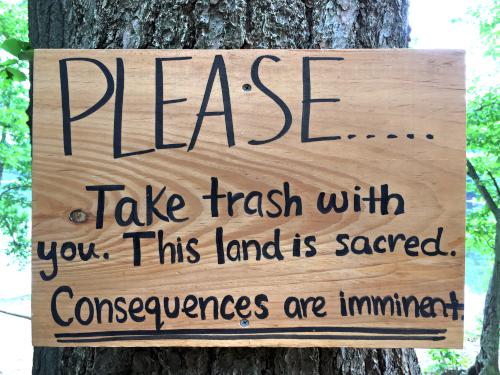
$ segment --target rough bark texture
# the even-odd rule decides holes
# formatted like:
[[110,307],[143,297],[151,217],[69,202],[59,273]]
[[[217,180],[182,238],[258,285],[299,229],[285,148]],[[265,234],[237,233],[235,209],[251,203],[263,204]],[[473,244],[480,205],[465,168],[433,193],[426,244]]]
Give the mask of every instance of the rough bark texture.
[[[30,39],[34,48],[381,48],[406,47],[409,39],[408,14],[408,0],[164,0],[31,0],[29,4]],[[33,374],[41,375],[68,374],[284,374],[419,374],[420,370],[414,350],[350,349],[290,349],[212,348],[208,349],[154,348],[51,348],[34,348]]]
[[247,374],[263,375],[280,374],[309,375],[346,374],[367,374],[371,375],[388,374],[398,374],[405,375],[420,374],[418,363],[413,349],[398,350],[364,349],[347,349],[343,348],[325,349],[312,348],[304,349],[280,348],[261,348],[257,349],[247,348],[75,348],[35,348],[33,364],[33,374],[45,375],[64,374],[185,374],[193,375],[210,374],[230,375]]
[[499,338],[500,316],[500,222],[497,218],[495,245],[495,259],[492,276],[486,296],[485,301],[485,306],[483,316],[483,324],[480,345],[481,348],[473,366],[468,370],[468,375],[495,375],[499,374]]
[[32,45],[38,48],[386,48],[407,46],[409,34],[407,0],[316,0],[158,0],[31,0],[30,5],[30,36]]

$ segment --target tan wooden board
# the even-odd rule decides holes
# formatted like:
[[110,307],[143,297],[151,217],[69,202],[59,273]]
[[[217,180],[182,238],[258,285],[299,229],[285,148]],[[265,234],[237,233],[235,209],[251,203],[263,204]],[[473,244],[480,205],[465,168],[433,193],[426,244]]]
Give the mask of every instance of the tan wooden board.
[[[464,52],[452,50],[39,50],[35,51],[33,129],[33,327],[33,346],[255,346],[462,347],[464,282],[465,154]],[[248,260],[219,262],[216,243],[217,228],[223,228],[223,244],[252,239],[262,244],[275,240],[279,228],[279,253],[271,242],[259,261],[251,242]],[[218,200],[216,218],[209,198],[213,176],[217,178],[220,194],[262,192],[263,218],[258,214],[256,193],[244,211],[244,200],[236,200],[231,217],[226,197]],[[322,191],[327,199],[335,192],[340,208],[344,191],[349,205],[344,212],[321,213],[316,203]],[[163,220],[150,210],[151,221],[148,226],[147,185],[154,198],[166,187],[155,206],[163,216],[169,204],[179,222]],[[160,236],[164,243],[183,244],[183,262],[171,263],[170,247],[165,248],[164,264],[160,264]],[[87,186],[123,185],[123,190],[104,192],[102,228],[98,228],[98,193]],[[134,265],[133,241],[125,233],[148,232],[155,237],[142,239],[140,265]],[[289,216],[284,215],[285,182],[291,195],[300,196],[302,213],[292,201]],[[96,255],[85,261],[78,255],[78,242],[86,250],[94,242]],[[406,241],[396,241],[393,252],[383,252],[390,235],[404,234]],[[139,225],[126,223],[136,200]],[[120,126],[122,154],[146,150],[152,151],[117,158]],[[104,97],[104,104],[89,116],[80,116]],[[301,251],[294,254],[292,241],[300,235]],[[363,254],[338,251],[352,244]],[[360,315],[355,298],[366,296]],[[57,272],[56,276],[50,251],[53,241]],[[281,132],[285,134],[266,144],[250,144],[273,138]],[[386,184],[388,200],[368,200],[382,196]],[[440,255],[434,249],[440,227]],[[296,304],[302,297],[308,317]],[[222,91],[224,70],[227,76],[227,93]],[[207,84],[211,70],[214,77],[212,91]],[[197,121],[200,126],[196,142],[192,142]],[[163,144],[185,144],[176,148],[161,148]],[[386,299],[385,316],[378,297]],[[210,93],[205,109],[202,103],[206,92]],[[287,111],[291,121],[283,131]],[[362,199],[357,211],[355,193]],[[70,110],[63,116],[64,102]],[[77,255],[72,259],[72,242]]]

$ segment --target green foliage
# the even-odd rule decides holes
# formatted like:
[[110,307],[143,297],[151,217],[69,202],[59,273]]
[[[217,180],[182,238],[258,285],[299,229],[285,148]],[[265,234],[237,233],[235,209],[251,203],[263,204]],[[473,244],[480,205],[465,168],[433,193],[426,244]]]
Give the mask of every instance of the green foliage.
[[33,55],[33,51],[28,43],[15,38],[7,38],[0,44],[0,48],[16,58],[11,58],[4,61],[0,62],[0,76],[5,79],[21,82],[26,81],[27,77],[22,70],[23,67],[22,60],[32,60]]
[[467,366],[467,361],[459,352],[455,350],[445,349],[433,349],[429,350],[430,359],[432,359],[433,363],[427,371],[433,374],[442,374],[448,371],[453,370],[457,370],[463,368]]
[[[499,38],[500,0],[480,0],[474,3],[467,21],[477,26],[479,31],[485,65],[493,60],[492,71],[485,74],[481,69],[476,69],[482,76],[471,77],[467,93],[467,158],[472,164],[483,185],[489,193],[498,207],[500,200],[499,178],[500,174],[500,104],[499,89],[495,84],[494,76],[498,74],[498,65],[497,58],[499,51]],[[470,257],[485,259],[490,262],[494,259],[494,246],[496,227],[496,218],[473,181],[467,177],[467,192],[474,192],[479,203],[467,212],[467,249]],[[433,374],[441,374],[451,371],[465,368],[469,365],[468,360],[460,352],[446,349],[428,351],[433,363],[429,370]],[[476,330],[465,333],[468,341],[479,342],[481,327]],[[481,276],[491,277],[491,273],[483,267],[481,271]],[[473,279],[476,284],[481,277],[476,274]],[[477,66],[468,66],[468,71],[473,72]]]
[[490,0],[486,1],[482,0],[476,7],[471,10],[471,15],[474,19],[478,20],[479,30],[483,45],[487,48],[485,54],[496,59],[500,52],[500,45],[498,42],[500,35],[500,28],[499,24],[500,18],[500,0]]
[[[500,173],[500,131],[500,97],[498,88],[492,88],[481,95],[469,89],[472,98],[468,101],[467,116],[467,139],[468,157],[474,166],[484,185],[497,203],[500,198],[497,190],[498,180]],[[495,231],[495,218],[487,206],[483,205],[480,209],[471,210],[467,218],[467,232],[468,248],[491,254],[494,245]],[[477,196],[484,203],[479,192],[473,182],[468,180],[468,191],[476,191]]]
[[28,39],[27,18],[27,2],[23,1],[17,4],[6,3],[0,0],[2,11],[0,11],[0,49],[5,51],[13,57],[6,60],[2,59],[0,63],[0,77],[9,80],[14,80],[19,82],[26,81],[27,77],[23,71],[26,67],[22,60],[32,60],[33,52],[28,42],[24,41]]
[[27,40],[28,34],[28,20],[27,1],[25,0],[14,3],[11,1],[6,1],[2,0],[0,3],[0,37],[4,40],[10,38],[14,38],[23,40]]
[[[500,200],[499,192],[500,160],[500,93],[498,87],[490,87],[478,86],[473,79],[473,84],[468,89],[467,118],[467,142],[468,158],[474,166],[483,184],[498,206]],[[488,255],[492,260],[495,235],[495,217],[484,201],[474,183],[468,179],[467,191],[475,191],[478,198],[482,204],[481,208],[472,210],[467,214],[467,248]],[[486,50],[485,55],[495,61],[495,68],[498,72],[498,65],[496,61],[499,51],[498,42],[500,31],[499,25],[500,13],[500,0],[483,0],[476,4],[475,8],[470,11],[470,15],[478,26],[481,40]]]
[[26,112],[29,102],[28,92],[29,84],[27,75],[28,69],[28,61],[32,56],[32,50],[26,41],[28,37],[27,22],[27,5],[26,1],[18,3],[6,3],[0,0],[0,141],[0,232],[2,236],[2,245],[7,241],[7,246],[3,250],[14,256],[22,262],[28,258],[30,245],[29,222],[31,199],[31,151],[29,129],[27,125],[28,118]]
[[3,49],[8,52],[12,55],[20,59],[28,59],[28,57],[32,56],[32,50],[28,42],[23,41],[16,38],[6,38],[0,46]]

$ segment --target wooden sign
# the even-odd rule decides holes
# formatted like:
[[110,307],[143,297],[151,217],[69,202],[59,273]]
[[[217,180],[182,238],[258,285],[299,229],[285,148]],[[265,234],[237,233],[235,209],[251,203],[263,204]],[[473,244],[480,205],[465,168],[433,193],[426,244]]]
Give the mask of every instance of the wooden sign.
[[36,50],[34,66],[33,179],[33,346],[274,346],[435,347],[461,348],[463,339],[465,175],[464,53],[460,51],[378,50]]

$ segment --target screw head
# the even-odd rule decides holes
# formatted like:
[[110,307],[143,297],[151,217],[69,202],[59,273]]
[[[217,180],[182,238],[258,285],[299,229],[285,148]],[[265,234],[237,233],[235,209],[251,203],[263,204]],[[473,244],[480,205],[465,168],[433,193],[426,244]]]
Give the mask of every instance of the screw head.
[[243,328],[247,328],[250,324],[249,320],[247,319],[244,319],[240,320],[240,326]]
[[247,92],[251,91],[252,87],[250,84],[246,83],[242,85],[242,87],[243,91]]

